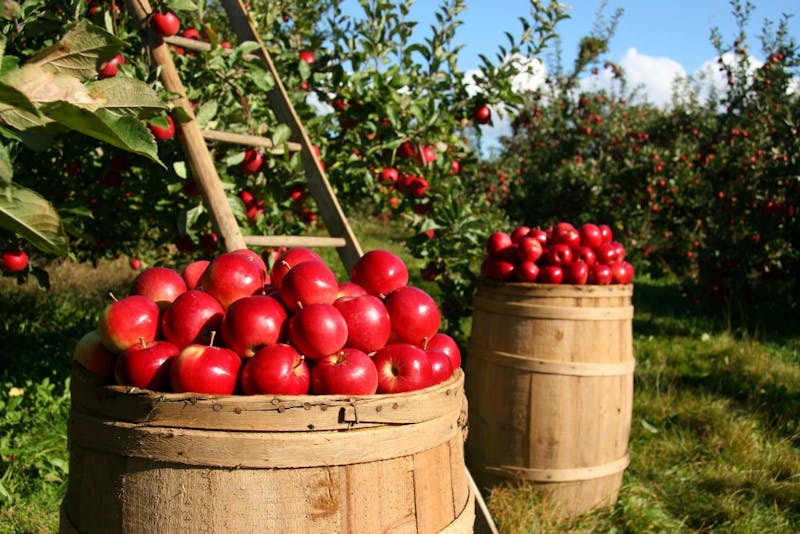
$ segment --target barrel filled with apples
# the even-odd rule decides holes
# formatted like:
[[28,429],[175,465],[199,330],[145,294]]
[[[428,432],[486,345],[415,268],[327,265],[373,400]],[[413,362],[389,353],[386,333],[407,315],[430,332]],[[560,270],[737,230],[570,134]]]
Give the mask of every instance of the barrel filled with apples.
[[97,329],[87,333],[75,348],[69,426],[70,476],[61,511],[61,533],[221,532],[473,532],[474,498],[464,460],[467,408],[458,346],[440,328],[440,313],[436,302],[423,290],[408,284],[408,266],[388,250],[369,251],[357,261],[348,280],[338,280],[322,258],[310,249],[296,247],[267,258],[245,249],[194,262],[180,271],[165,267],[147,267],[135,278],[129,294],[111,301],[98,320]]
[[616,503],[625,468],[629,465],[628,445],[632,414],[634,357],[632,345],[633,293],[633,267],[626,261],[624,245],[615,240],[608,225],[586,223],[578,227],[566,221],[545,229],[520,226],[509,232],[493,232],[487,239],[480,280],[475,296],[472,328],[466,354],[466,390],[470,405],[470,434],[466,444],[466,461],[478,481],[485,486],[515,480],[532,486],[563,515],[574,515]]

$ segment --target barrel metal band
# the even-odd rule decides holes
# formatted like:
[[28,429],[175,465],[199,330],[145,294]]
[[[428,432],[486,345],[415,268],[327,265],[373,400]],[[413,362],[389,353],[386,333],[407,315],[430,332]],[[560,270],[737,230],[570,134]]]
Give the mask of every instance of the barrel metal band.
[[468,350],[468,357],[474,357],[506,367],[539,373],[572,376],[621,376],[631,374],[635,367],[635,359],[619,362],[605,363],[583,362],[571,362],[547,360],[470,346]]
[[534,304],[502,301],[476,296],[475,303],[475,309],[517,317],[523,317],[545,319],[585,321],[608,320],[628,320],[633,318],[634,309],[631,305],[615,307],[587,307],[534,305]]
[[527,480],[535,482],[571,482],[595,479],[621,472],[630,464],[630,456],[626,453],[622,458],[611,462],[590,467],[570,468],[524,468],[503,465],[493,466],[487,466],[483,468],[487,473],[504,476],[510,478]]

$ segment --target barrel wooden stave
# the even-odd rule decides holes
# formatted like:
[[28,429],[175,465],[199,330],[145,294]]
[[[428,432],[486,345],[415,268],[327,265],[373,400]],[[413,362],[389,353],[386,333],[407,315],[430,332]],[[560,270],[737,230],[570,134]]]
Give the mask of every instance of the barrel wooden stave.
[[[474,499],[467,480],[463,451],[466,422],[466,401],[463,391],[463,373],[459,369],[448,382],[418,392],[418,402],[405,393],[390,405],[389,419],[420,419],[420,423],[386,424],[342,420],[342,413],[383,404],[393,396],[373,396],[346,399],[318,396],[287,397],[281,401],[293,406],[325,405],[326,430],[310,431],[295,421],[295,415],[286,415],[290,431],[278,431],[275,417],[261,425],[247,407],[261,411],[265,398],[236,398],[201,399],[186,404],[194,429],[164,425],[164,419],[174,423],[175,411],[166,410],[162,421],[152,408],[171,396],[144,392],[153,398],[140,404],[140,412],[123,401],[125,418],[136,422],[114,420],[102,400],[126,394],[113,387],[100,387],[95,396],[85,394],[96,386],[77,380],[73,388],[79,390],[70,423],[70,477],[62,511],[61,532],[102,533],[187,532],[363,532],[456,533],[471,532],[474,521]],[[246,426],[265,426],[271,430],[207,429],[223,410],[215,407],[236,402]],[[419,409],[426,400],[431,400],[431,411]],[[290,409],[271,414],[293,414]],[[236,410],[222,415],[235,418]],[[399,415],[404,409],[412,415]]]
[[566,514],[572,515],[615,503],[628,459],[628,444],[632,412],[633,372],[631,286],[549,286],[534,284],[504,284],[482,283],[478,289],[472,331],[467,352],[466,389],[470,404],[470,436],[467,442],[467,462],[481,484],[491,485],[511,480],[523,481],[532,484]]

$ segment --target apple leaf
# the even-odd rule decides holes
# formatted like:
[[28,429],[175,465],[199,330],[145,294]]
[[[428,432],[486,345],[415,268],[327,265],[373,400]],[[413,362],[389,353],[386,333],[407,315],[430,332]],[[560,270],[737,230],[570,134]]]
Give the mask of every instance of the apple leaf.
[[19,3],[15,1],[11,0],[4,0],[0,8],[0,17],[6,20],[12,20],[16,19],[20,17],[22,13],[22,9]]
[[271,139],[273,146],[277,147],[289,141],[291,134],[291,129],[286,124],[282,124],[282,123],[277,125],[271,137]]
[[4,145],[0,145],[0,183],[10,184],[13,177],[13,168],[8,151],[7,147]]
[[6,188],[4,192],[0,191],[0,228],[19,235],[41,251],[61,255],[66,254],[68,249],[67,239],[60,221],[59,215],[50,203],[35,191],[13,184]]
[[159,164],[165,166],[158,157],[157,146],[150,132],[144,123],[136,118],[128,116],[120,116],[103,109],[93,112],[66,102],[52,102],[41,107],[43,113],[64,125],[83,134],[100,140],[127,151],[144,156]]
[[207,127],[208,123],[217,115],[218,109],[218,104],[216,100],[211,100],[201,105],[196,116],[196,120],[201,127]]
[[124,42],[102,28],[83,20],[70,29],[59,42],[41,51],[28,61],[26,65],[36,65],[55,73],[64,74],[85,81],[93,78],[97,75],[98,65],[114,57],[122,49]]
[[142,81],[134,78],[118,77],[120,76],[87,83],[86,88],[91,97],[101,103],[102,108],[110,112],[120,115],[133,115],[140,116],[159,112],[167,108],[166,104],[150,86]]
[[177,11],[195,11],[198,9],[196,3],[190,0],[172,0],[169,4],[170,9]]

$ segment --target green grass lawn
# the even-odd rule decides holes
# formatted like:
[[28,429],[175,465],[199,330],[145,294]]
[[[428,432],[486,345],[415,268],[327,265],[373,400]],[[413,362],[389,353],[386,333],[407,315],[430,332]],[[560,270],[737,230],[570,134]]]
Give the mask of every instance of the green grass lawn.
[[[675,282],[638,280],[635,289],[634,349],[637,360],[633,420],[630,445],[631,458],[616,507],[562,522],[527,488],[508,485],[495,488],[485,497],[501,532],[798,532],[800,523],[800,335],[791,331],[792,316],[760,324],[756,334],[745,336],[730,331],[709,313],[686,304]],[[111,291],[124,295],[134,274],[123,260],[95,268],[66,264],[51,269],[52,287],[48,292],[29,284],[19,286],[9,277],[0,281],[0,532],[56,532],[59,508],[68,475],[66,424],[69,408],[68,380],[71,348],[81,335],[92,328]],[[364,224],[356,228],[364,249],[389,248],[404,255],[402,243],[385,239],[402,231],[402,227]]]

